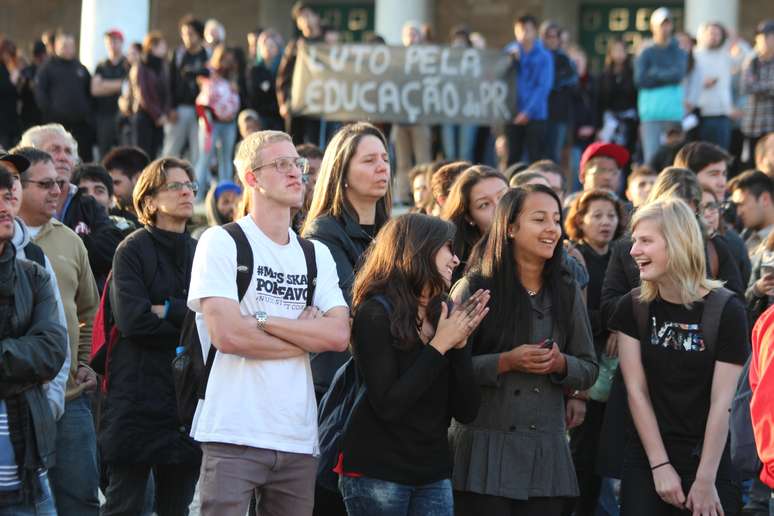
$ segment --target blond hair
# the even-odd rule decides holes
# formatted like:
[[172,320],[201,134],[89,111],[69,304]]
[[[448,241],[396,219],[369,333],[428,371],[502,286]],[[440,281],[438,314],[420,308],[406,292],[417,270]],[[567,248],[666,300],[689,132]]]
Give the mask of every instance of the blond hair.
[[292,143],[292,139],[288,134],[281,131],[269,130],[263,130],[250,134],[239,144],[236,155],[233,162],[239,179],[243,187],[243,191],[242,198],[237,209],[235,217],[247,215],[250,211],[252,195],[254,190],[250,188],[245,179],[246,173],[251,171],[262,164],[261,159],[261,151],[269,145],[284,141]]
[[[631,223],[631,229],[633,233],[638,224],[646,220],[655,222],[665,241],[667,257],[666,276],[678,289],[679,303],[688,306],[703,298],[702,290],[713,290],[723,286],[723,282],[707,278],[707,271],[704,241],[701,229],[694,213],[684,201],[676,197],[651,202],[641,207],[634,213]],[[658,283],[653,281],[642,280],[640,300],[644,302],[652,302],[658,296]]]

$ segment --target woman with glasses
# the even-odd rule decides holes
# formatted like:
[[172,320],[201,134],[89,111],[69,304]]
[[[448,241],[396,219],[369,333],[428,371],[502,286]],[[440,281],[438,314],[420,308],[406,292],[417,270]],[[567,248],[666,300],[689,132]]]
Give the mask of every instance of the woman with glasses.
[[187,162],[171,158],[163,158],[153,162],[142,171],[134,188],[133,202],[140,221],[145,227],[137,230],[120,244],[114,257],[112,281],[109,288],[110,302],[119,338],[109,352],[106,396],[102,416],[100,440],[103,461],[107,464],[109,483],[102,515],[130,515],[142,513],[148,478],[152,470],[155,481],[156,512],[161,516],[187,515],[198,477],[201,455],[198,445],[189,437],[178,416],[171,364],[178,346],[181,327],[186,310],[186,300],[196,242],[186,232],[186,223],[192,215],[197,188],[192,167]]
[[[320,241],[328,247],[336,264],[341,289],[347,303],[351,305],[353,284],[356,270],[363,254],[379,231],[388,222],[392,204],[390,190],[391,173],[386,140],[381,131],[371,124],[362,122],[344,126],[336,134],[326,148],[318,176],[310,208],[301,231],[303,237]],[[311,364],[316,394],[319,400],[328,388],[335,372],[349,358],[349,351],[339,353],[327,352],[311,356]],[[338,495],[318,486],[315,498],[315,514],[344,514],[344,507]]]

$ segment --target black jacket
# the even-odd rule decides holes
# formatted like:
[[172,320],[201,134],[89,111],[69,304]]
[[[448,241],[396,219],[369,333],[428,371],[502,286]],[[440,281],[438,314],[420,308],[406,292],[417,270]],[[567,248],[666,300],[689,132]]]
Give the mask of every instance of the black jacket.
[[68,60],[53,56],[46,61],[39,69],[36,79],[36,99],[45,121],[65,123],[92,123],[93,101],[90,91],[91,78],[87,68],[76,59]]
[[253,66],[249,69],[247,85],[248,93],[248,107],[255,110],[262,118],[281,120],[276,88],[276,78],[265,63],[260,63]]
[[100,292],[107,276],[112,267],[114,253],[123,236],[121,232],[110,219],[106,210],[93,197],[78,190],[73,196],[61,222],[77,233],[81,238],[88,252],[89,262]]
[[[611,255],[602,288],[602,294],[600,308],[602,320],[607,324],[614,312],[619,299],[624,295],[640,285],[639,272],[635,262],[629,253],[633,242],[628,238],[623,238],[611,245]],[[718,279],[725,282],[725,287],[743,297],[745,291],[740,272],[729,250],[724,238],[717,235],[711,238],[718,256]]]
[[[44,391],[43,385],[56,377],[65,360],[67,349],[67,330],[58,323],[57,304],[49,273],[32,261],[12,259],[10,264],[6,261],[4,266],[15,266],[13,293],[14,315],[10,322],[10,329],[0,339],[0,397],[4,398],[23,393],[30,410],[40,464],[50,469],[55,463],[56,424]],[[5,246],[12,247],[8,241]]]
[[[186,300],[196,242],[187,233],[177,234],[147,226],[134,232],[117,249],[114,261],[112,281],[109,291],[112,310],[120,336],[109,357],[109,382],[102,415],[102,429],[100,435],[103,457],[107,463],[126,464],[146,463],[153,464],[195,464],[201,459],[198,445],[188,436],[178,416],[171,364],[179,341],[181,327],[186,310]],[[151,312],[151,305],[163,305],[168,300],[170,304],[166,318],[161,319]]]
[[[372,237],[366,233],[352,216],[345,214],[341,219],[328,215],[319,217],[311,222],[308,229],[303,234],[304,238],[320,241],[329,249],[336,264],[340,287],[348,306],[352,301],[352,289],[355,272],[363,254],[372,241]],[[326,352],[312,355],[311,364],[315,387],[318,396],[326,391],[336,371],[349,358],[349,351],[342,352]]]

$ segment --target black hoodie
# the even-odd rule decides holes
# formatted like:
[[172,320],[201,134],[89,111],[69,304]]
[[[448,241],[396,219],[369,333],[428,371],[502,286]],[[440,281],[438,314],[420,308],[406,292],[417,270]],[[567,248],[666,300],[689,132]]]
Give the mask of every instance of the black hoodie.
[[53,56],[41,66],[37,75],[36,99],[44,120],[50,122],[70,123],[91,122],[93,105],[93,101],[90,91],[91,76],[85,66],[75,59],[69,60]]

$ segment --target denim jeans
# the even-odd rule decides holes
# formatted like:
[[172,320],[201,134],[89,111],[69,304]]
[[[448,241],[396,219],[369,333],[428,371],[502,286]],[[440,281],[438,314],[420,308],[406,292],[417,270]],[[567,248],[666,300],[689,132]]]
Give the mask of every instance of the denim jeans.
[[546,158],[546,126],[547,124],[545,120],[533,120],[524,125],[518,125],[512,124],[506,125],[505,132],[508,144],[508,166],[524,160],[529,163]]
[[183,149],[188,148],[190,163],[196,163],[198,158],[198,123],[196,110],[193,105],[177,105],[176,110],[178,119],[175,124],[169,123],[165,124],[164,129],[164,143],[162,155],[180,158],[182,158]]
[[731,120],[726,116],[708,116],[701,118],[701,122],[699,128],[699,136],[701,140],[716,144],[725,150],[729,150],[732,127]]
[[66,402],[64,415],[57,423],[56,450],[56,464],[48,473],[59,516],[97,516],[99,512],[99,501],[98,496],[99,474],[96,455],[96,438],[89,398],[84,394]]
[[197,195],[200,200],[204,198],[212,181],[209,168],[212,155],[217,151],[218,181],[233,181],[233,155],[236,138],[236,122],[221,122],[213,121],[210,145],[206,148],[206,142],[207,134],[203,122],[200,128],[198,137],[199,141],[199,157],[196,163],[196,178],[199,185],[199,191]]
[[24,504],[8,506],[0,506],[0,516],[57,516],[57,512],[49,481],[47,477],[42,477],[40,481],[41,494],[34,504]]
[[462,160],[474,162],[475,158],[474,154],[475,149],[478,126],[467,124],[443,124],[441,131],[442,143],[444,155],[447,160]]
[[414,486],[401,484],[365,477],[351,477],[341,476],[339,482],[339,488],[342,494],[349,516],[453,516],[453,499],[451,481],[447,479],[419,486]]
[[642,152],[644,163],[648,164],[653,157],[662,145],[661,137],[665,135],[670,128],[679,126],[679,122],[663,121],[644,121],[640,123]]
[[568,126],[568,122],[548,120],[546,128],[546,151],[548,158],[557,163],[561,163],[562,151],[565,145]]

